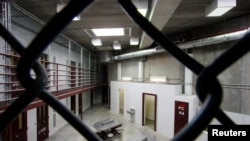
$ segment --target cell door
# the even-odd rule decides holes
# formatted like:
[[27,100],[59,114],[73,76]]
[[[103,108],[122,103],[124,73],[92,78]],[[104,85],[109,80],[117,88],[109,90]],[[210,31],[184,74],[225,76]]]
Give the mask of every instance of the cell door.
[[189,108],[188,103],[179,101],[175,101],[175,111],[174,126],[174,134],[177,134],[188,122],[188,110]]
[[82,98],[82,94],[80,92],[79,97],[79,103],[78,101],[79,105],[79,114],[81,120],[82,118],[83,114],[82,111],[83,111],[82,108],[83,110],[82,105],[82,101],[83,103]]
[[74,95],[75,96],[71,96],[70,101],[71,99],[71,110],[75,115],[76,113],[76,96]]
[[44,105],[37,108],[37,141],[43,141],[49,137],[48,119],[49,118],[48,115],[48,105]]
[[70,75],[70,86],[72,87],[76,87],[76,63],[73,61],[71,61]]
[[22,112],[24,113],[19,114],[13,122],[1,133],[1,139],[4,141],[27,141],[27,112]]

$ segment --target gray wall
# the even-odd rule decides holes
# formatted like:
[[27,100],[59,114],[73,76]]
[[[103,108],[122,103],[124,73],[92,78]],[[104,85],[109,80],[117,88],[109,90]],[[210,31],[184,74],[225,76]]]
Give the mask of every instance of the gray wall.
[[[221,106],[222,109],[226,111],[239,113],[243,114],[250,115],[250,101],[250,97],[249,93],[250,85],[250,67],[250,53],[248,53],[240,59],[220,74],[218,77],[223,89],[223,100]],[[148,79],[151,76],[161,76],[163,75],[169,78],[179,79],[180,82],[184,82],[184,66],[177,61],[177,60],[167,53],[160,53],[162,54],[149,55],[144,63],[144,80]],[[172,40],[183,40],[184,36],[186,40],[192,40],[199,39],[220,34],[239,30],[248,28],[250,25],[250,20],[249,15],[237,18],[213,25],[184,33],[178,35],[172,36]],[[227,49],[238,41],[227,42],[204,46],[197,48],[192,48],[193,58],[205,66],[209,65],[211,63],[220,55]],[[127,75],[134,76],[138,74],[138,62],[141,60],[138,58],[133,58],[120,61],[122,64],[122,75]],[[109,80],[115,80],[117,77],[117,62],[109,64]],[[193,75],[194,80],[193,89],[195,86],[197,76]],[[115,76],[111,76],[114,74]]]
[[[248,53],[220,74],[218,77],[223,89],[223,102],[221,106],[223,110],[245,114],[250,114],[250,111],[248,107],[250,106],[247,101],[249,101],[250,99],[249,90],[249,86],[250,82],[249,77],[250,73],[249,72],[250,54]],[[223,52],[234,44],[234,42],[228,42],[230,43],[226,43],[208,46],[200,48],[194,48],[193,51],[194,58],[199,62],[205,66],[206,66],[213,62],[215,58],[216,58]],[[196,80],[196,75],[195,78]]]
[[115,63],[109,63],[108,66],[108,78],[109,82],[112,81],[114,81],[118,79],[117,76],[117,62]]
[[149,56],[148,57],[147,61],[145,61],[144,65],[144,77],[145,79],[149,79],[150,76],[167,76],[168,80],[168,82],[183,82],[183,76],[184,66],[177,60],[168,53],[167,52],[165,53],[161,53]]
[[[182,64],[181,64],[174,58],[169,54],[167,53],[158,53],[160,54],[156,54],[148,56],[147,55],[147,59],[142,63],[144,64],[143,73],[144,81],[148,81],[149,77],[152,76],[166,76],[169,78],[169,82],[178,83],[183,81],[183,74],[184,68]],[[138,71],[138,65],[141,60],[139,57],[138,58],[134,58],[130,59],[122,60],[118,62],[114,62],[109,64],[109,79],[110,81],[115,80],[117,80],[117,69],[118,63],[121,63],[121,69],[122,67],[121,73],[122,77],[124,76],[128,76],[133,78],[137,81],[139,69]]]

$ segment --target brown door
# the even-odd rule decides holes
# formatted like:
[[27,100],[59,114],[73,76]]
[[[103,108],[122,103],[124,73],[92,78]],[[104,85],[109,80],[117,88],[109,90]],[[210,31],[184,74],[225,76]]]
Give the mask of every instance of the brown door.
[[49,116],[48,118],[48,105],[44,105],[37,108],[37,141],[43,141],[48,138],[49,134],[48,121]]
[[19,114],[13,122],[1,133],[1,139],[4,141],[27,141],[27,112],[22,112],[24,113]]
[[75,115],[76,113],[76,96],[74,95],[75,96],[71,96],[71,110]]
[[76,87],[76,63],[73,61],[71,61],[71,69],[70,67],[71,71],[70,69],[71,79],[70,77],[71,81],[70,79],[71,84],[71,87]]
[[174,127],[174,134],[177,134],[188,122],[188,103],[179,101],[175,101],[175,112]]
[[81,120],[82,118],[82,110],[83,112],[82,107],[82,101],[83,103],[82,98],[82,94],[80,92],[79,97],[79,103],[78,101],[79,105],[79,114]]
[[82,84],[83,78],[83,71],[82,73],[83,69],[81,67],[81,63],[79,63],[78,66],[78,86],[82,86],[83,82]]

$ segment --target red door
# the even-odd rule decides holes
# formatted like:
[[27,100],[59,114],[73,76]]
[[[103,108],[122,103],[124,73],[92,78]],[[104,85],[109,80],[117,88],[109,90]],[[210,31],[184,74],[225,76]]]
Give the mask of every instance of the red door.
[[174,122],[175,120],[174,125],[174,134],[177,134],[188,122],[188,103],[185,102],[175,101],[175,117]]
[[1,133],[1,139],[4,141],[27,141],[27,112],[22,112],[24,113],[19,114],[13,122]]
[[49,137],[48,119],[49,118],[48,115],[48,105],[44,105],[37,108],[37,141],[43,141]]

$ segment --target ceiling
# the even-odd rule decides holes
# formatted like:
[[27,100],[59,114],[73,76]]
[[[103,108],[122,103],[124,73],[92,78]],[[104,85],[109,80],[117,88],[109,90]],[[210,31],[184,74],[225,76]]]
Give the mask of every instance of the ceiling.
[[[106,50],[111,50],[115,52],[112,48],[112,43],[116,40],[121,43],[122,50],[137,50],[151,47],[153,44],[153,40],[144,33],[139,26],[132,21],[126,14],[116,0],[97,0],[81,14],[81,21],[72,21],[67,28],[63,30],[63,34],[70,38],[87,49],[92,52],[98,52]],[[219,22],[228,19],[250,13],[250,0],[237,0],[237,6],[228,13],[221,17],[211,18],[205,17],[205,8],[214,0],[148,0],[148,5],[151,10],[151,16],[146,17],[160,30],[166,35],[173,35],[178,33],[185,32],[200,27]],[[57,4],[67,3],[70,0],[14,0],[15,3],[31,13],[38,18],[47,23],[57,12],[56,10]],[[99,47],[93,46],[91,42],[92,37],[89,36],[86,31],[92,28],[107,28],[109,27],[122,27],[126,28],[130,31],[130,35],[115,37],[101,37],[103,45]],[[129,46],[130,37],[139,37],[140,41],[140,44],[136,46]],[[138,2],[143,0],[134,0]]]

